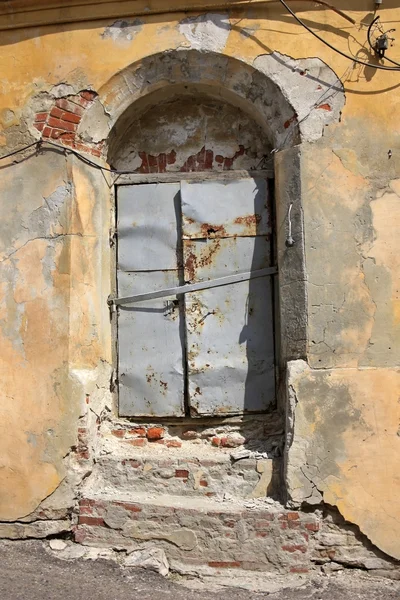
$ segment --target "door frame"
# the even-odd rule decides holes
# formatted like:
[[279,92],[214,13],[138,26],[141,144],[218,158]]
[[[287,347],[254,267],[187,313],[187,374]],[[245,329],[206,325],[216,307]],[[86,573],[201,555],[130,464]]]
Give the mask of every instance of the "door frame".
[[[277,249],[276,215],[274,181],[274,169],[264,169],[262,170],[235,170],[216,172],[204,171],[190,172],[175,172],[147,174],[136,173],[120,174],[115,178],[112,193],[112,208],[111,212],[112,226],[109,232],[111,255],[111,296],[116,296],[117,290],[117,252],[118,238],[117,221],[118,217],[117,210],[117,187],[155,183],[178,183],[182,181],[230,181],[243,178],[247,179],[262,178],[268,180],[268,188],[271,200],[270,205],[271,212],[272,230],[271,261],[278,266],[277,261],[278,256]],[[113,368],[110,388],[114,396],[116,410],[118,418],[152,421],[165,421],[174,420],[182,421],[188,419],[198,421],[200,418],[184,416],[180,417],[139,417],[127,417],[119,414],[118,348],[118,333],[117,312],[113,309],[110,314],[112,338],[112,354]],[[279,299],[279,290],[276,282],[279,275],[279,269],[277,275],[272,278],[273,328],[275,364],[275,379],[276,403],[278,403],[279,385],[281,379],[280,375],[279,358],[280,354]],[[219,417],[208,417],[208,419],[216,419]],[[230,419],[227,415],[224,419]]]

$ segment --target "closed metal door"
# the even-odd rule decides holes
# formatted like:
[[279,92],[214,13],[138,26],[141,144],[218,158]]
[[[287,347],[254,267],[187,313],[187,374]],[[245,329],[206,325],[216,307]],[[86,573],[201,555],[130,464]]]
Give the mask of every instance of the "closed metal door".
[[[274,347],[271,275],[169,297],[118,307],[118,317],[120,414],[142,416],[180,416],[189,411],[192,416],[233,414],[264,411],[275,402]],[[232,181],[182,182],[178,184],[153,184],[119,187],[118,192],[118,295],[140,294],[190,283],[212,281],[234,274],[252,272],[271,266],[271,226],[267,183],[265,179],[248,179]]]

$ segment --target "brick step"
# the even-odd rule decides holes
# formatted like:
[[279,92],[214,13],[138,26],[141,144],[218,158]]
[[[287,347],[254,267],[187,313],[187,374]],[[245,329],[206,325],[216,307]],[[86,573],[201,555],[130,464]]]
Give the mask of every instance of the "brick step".
[[278,502],[261,500],[220,502],[210,498],[188,497],[165,495],[150,495],[144,492],[136,492],[117,496],[113,493],[83,497],[79,504],[78,524],[75,528],[75,540],[83,545],[111,547],[121,550],[148,547],[163,548],[172,568],[182,569],[182,565],[209,569],[217,574],[227,569],[236,569],[277,573],[305,573],[312,567],[311,558],[314,546],[314,536],[318,533],[319,525],[317,516],[285,510]]
[[84,493],[89,495],[99,489],[112,490],[116,493],[129,491],[183,496],[220,497],[227,495],[237,498],[246,498],[271,496],[276,498],[279,487],[279,475],[280,459],[269,459],[257,460],[248,458],[232,462],[228,454],[215,454],[188,457],[180,451],[165,457],[165,453],[145,452],[141,451],[128,457],[106,455],[97,458],[91,475],[85,482]]

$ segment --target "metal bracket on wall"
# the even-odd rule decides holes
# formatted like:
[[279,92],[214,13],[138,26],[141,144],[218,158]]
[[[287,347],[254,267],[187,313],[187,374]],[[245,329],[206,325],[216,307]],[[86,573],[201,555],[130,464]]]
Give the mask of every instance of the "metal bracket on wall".
[[270,275],[274,275],[278,273],[277,267],[271,267],[262,269],[235,274],[211,280],[194,283],[176,287],[126,297],[116,298],[109,298],[108,301],[110,308],[118,305],[135,303],[158,298],[164,298],[194,292],[200,290],[223,286],[237,283],[252,279],[263,277]]

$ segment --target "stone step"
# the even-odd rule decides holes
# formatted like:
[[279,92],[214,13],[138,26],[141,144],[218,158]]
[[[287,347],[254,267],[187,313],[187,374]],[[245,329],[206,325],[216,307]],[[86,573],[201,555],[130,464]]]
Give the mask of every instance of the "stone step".
[[184,564],[188,568],[206,568],[218,574],[228,569],[282,573],[305,573],[311,568],[311,558],[314,545],[313,539],[320,527],[316,516],[287,510],[273,500],[258,500],[219,502],[210,498],[173,496],[159,494],[154,496],[144,492],[117,495],[113,493],[87,496],[80,500],[78,522],[75,528],[75,540],[79,543],[90,546],[111,547],[118,550],[132,550],[138,548],[155,547],[164,549],[171,568],[179,571]]
[[197,456],[188,456],[178,450],[173,453],[142,451],[123,456],[107,455],[98,457],[92,471],[84,486],[84,494],[90,494],[99,489],[114,491],[114,493],[125,492],[140,492],[186,496],[215,497],[232,496],[236,498],[248,498],[269,496],[277,498],[279,489],[279,477],[280,459],[262,459],[248,458],[232,461],[229,454],[211,453],[202,453]]

